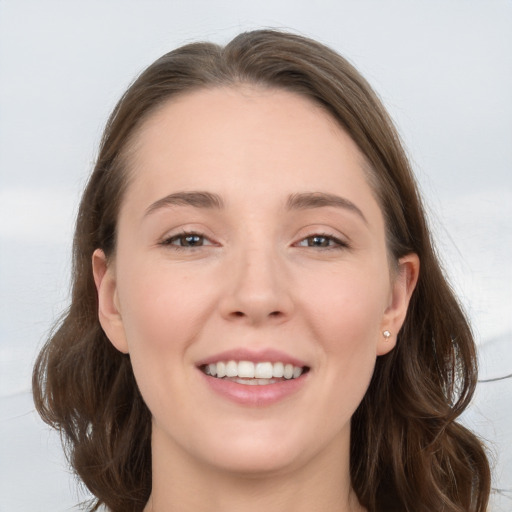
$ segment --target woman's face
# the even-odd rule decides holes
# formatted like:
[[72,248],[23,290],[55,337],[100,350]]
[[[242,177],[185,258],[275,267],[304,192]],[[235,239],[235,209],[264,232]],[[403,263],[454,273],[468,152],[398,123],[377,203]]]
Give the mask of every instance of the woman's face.
[[[305,98],[289,92],[244,86],[194,92],[166,103],[142,125],[130,154],[130,181],[120,210],[116,254],[108,266],[101,251],[96,251],[93,261],[100,302],[100,319],[109,338],[119,350],[129,353],[140,390],[153,416],[153,450],[186,460],[234,471],[264,472],[290,470],[332,453],[348,462],[350,419],[366,392],[377,356],[391,350],[404,317],[418,263],[413,256],[401,260],[398,270],[388,261],[383,215],[363,172],[363,159],[356,145],[326,112]],[[382,334],[384,329],[394,334],[388,341]]]

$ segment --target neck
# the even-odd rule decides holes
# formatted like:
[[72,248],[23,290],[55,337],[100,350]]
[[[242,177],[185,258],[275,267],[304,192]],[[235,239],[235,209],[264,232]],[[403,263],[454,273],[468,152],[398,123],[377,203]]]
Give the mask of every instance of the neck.
[[262,474],[243,474],[207,465],[203,462],[188,458],[184,453],[171,453],[162,449],[162,443],[157,443],[153,434],[153,470],[152,493],[144,512],[169,512],[176,509],[182,512],[210,512],[215,509],[225,512],[298,512],[310,512],[315,509],[324,512],[364,512],[351,487],[348,460],[348,456],[340,457],[340,451],[327,450],[303,466],[284,468]]

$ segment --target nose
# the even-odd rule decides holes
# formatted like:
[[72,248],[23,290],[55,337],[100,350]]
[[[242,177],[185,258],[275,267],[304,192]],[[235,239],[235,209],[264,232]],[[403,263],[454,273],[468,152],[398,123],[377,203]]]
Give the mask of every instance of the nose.
[[275,251],[254,248],[246,251],[233,262],[227,271],[229,274],[226,278],[228,284],[220,302],[221,315],[228,320],[254,325],[269,323],[280,323],[285,321],[291,316],[293,309],[293,302],[291,294],[292,284],[283,257],[278,255]]

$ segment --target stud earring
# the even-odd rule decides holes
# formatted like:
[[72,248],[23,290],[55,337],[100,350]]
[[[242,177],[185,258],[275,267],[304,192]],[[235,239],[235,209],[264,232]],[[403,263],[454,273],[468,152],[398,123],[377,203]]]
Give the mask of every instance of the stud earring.
[[391,332],[388,330],[386,330],[382,333],[383,335],[387,342],[391,336]]

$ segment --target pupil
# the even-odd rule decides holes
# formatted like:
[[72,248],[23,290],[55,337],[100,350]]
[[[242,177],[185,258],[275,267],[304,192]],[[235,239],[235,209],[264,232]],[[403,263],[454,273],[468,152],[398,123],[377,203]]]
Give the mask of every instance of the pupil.
[[201,237],[197,235],[188,235],[190,236],[186,236],[185,239],[186,245],[195,246],[195,245],[199,245],[201,241]]
[[313,237],[310,244],[311,246],[324,247],[328,246],[328,240],[326,237],[320,236],[316,236],[314,237]]

